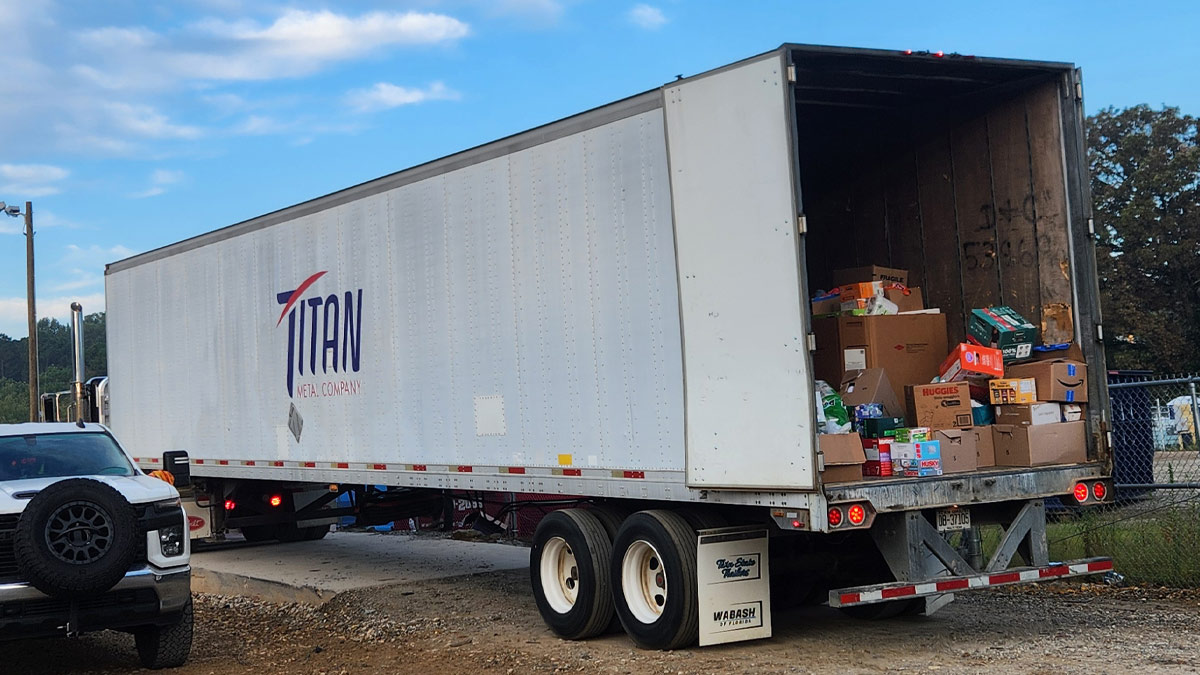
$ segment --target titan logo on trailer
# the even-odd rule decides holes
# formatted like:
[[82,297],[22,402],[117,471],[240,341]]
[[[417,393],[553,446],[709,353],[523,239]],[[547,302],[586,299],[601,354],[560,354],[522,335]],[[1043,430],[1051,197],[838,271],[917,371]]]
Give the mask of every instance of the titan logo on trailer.
[[305,298],[305,293],[328,272],[320,271],[307,278],[296,289],[277,293],[277,302],[284,306],[277,321],[277,327],[288,318],[287,390],[290,397],[313,397],[357,394],[362,384],[359,380],[338,379],[319,383],[301,383],[297,392],[296,377],[318,374],[359,372],[361,364],[362,318],[362,289],[324,295],[318,293]]

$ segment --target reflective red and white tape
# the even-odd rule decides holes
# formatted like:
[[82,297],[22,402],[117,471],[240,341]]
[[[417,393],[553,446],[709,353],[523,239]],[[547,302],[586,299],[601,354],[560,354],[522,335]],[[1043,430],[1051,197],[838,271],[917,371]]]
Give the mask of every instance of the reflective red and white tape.
[[1093,558],[1053,564],[1047,566],[1016,568],[998,572],[966,576],[950,577],[912,584],[895,583],[834,590],[830,592],[829,601],[831,606],[838,607],[876,603],[883,601],[943,594],[953,592],[1095,574],[1113,570],[1112,560],[1107,558]]

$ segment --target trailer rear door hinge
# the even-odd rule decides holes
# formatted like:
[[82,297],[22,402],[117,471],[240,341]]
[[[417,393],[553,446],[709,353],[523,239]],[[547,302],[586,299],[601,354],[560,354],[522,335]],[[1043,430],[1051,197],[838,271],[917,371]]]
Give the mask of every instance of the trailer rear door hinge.
[[816,338],[814,333],[808,333],[807,336],[807,340],[808,350],[811,352],[815,352],[817,347]]
[[1103,328],[1102,324],[1097,324],[1096,327],[1097,339],[1103,343],[1104,337]]
[[805,214],[798,214],[797,227],[799,234],[807,234],[807,220]]
[[1087,222],[1088,222],[1088,226],[1089,234],[1095,236],[1095,226],[1093,218],[1089,218]]
[[1082,101],[1083,98],[1082,83],[1076,80],[1075,87],[1075,95],[1077,101]]
[[789,64],[787,67],[787,74],[788,82],[793,84],[797,82],[797,75],[796,68],[794,64]]

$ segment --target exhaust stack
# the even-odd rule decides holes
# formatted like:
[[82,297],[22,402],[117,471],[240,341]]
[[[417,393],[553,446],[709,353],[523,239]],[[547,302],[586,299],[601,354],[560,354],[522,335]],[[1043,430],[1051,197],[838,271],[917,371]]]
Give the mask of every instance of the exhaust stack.
[[85,373],[84,369],[82,305],[76,302],[71,304],[71,325],[74,353],[74,378],[72,382],[77,422],[80,427],[84,426],[85,417],[84,396],[84,383]]

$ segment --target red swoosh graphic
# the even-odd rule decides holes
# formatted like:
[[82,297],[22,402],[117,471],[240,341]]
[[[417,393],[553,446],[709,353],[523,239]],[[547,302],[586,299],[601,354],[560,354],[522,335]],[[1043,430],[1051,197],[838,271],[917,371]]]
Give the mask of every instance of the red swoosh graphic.
[[304,292],[317,280],[328,271],[320,271],[311,276],[302,283],[292,294],[285,305],[277,323],[277,327],[282,321],[282,320]]

